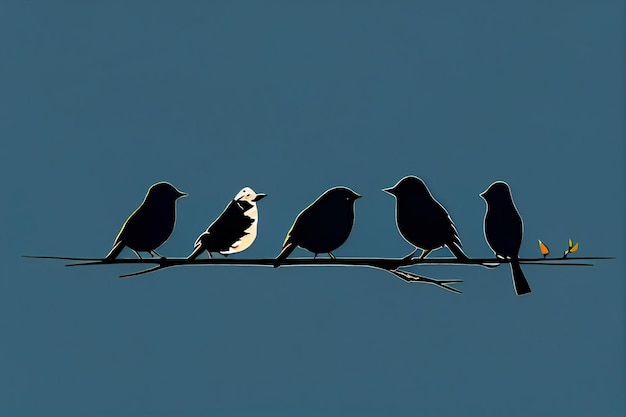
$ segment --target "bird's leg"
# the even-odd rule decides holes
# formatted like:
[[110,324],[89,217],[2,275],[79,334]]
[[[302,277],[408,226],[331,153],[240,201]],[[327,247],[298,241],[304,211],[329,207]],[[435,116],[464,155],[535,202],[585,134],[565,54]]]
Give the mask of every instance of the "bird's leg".
[[139,252],[133,249],[131,249],[136,255],[139,259],[143,259],[139,253]]
[[153,250],[149,252],[151,253],[149,254],[156,256],[160,258],[163,258],[163,256],[159,254],[154,250]]
[[213,257],[210,251],[207,251],[209,258],[212,259]]
[[424,249],[422,253],[418,258],[419,259],[423,259],[433,250],[431,249]]
[[402,259],[404,261],[410,261],[413,257],[417,250],[416,248],[414,251],[413,251]]
[[329,257],[334,260],[336,259],[336,258],[332,252],[328,252]]
[[314,258],[312,259],[316,259],[317,255],[317,253],[314,253]]

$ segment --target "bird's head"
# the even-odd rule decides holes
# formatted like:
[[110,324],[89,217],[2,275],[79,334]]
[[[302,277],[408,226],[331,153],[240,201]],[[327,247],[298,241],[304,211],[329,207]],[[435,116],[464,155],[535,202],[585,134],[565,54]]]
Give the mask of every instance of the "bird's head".
[[430,194],[424,182],[419,178],[415,176],[406,176],[399,181],[392,187],[381,190],[396,197],[407,195],[417,196]]
[[326,191],[320,198],[321,199],[336,202],[338,203],[343,202],[347,202],[351,204],[362,196],[352,190],[346,187],[335,187]]
[[234,201],[245,201],[251,203],[255,203],[259,201],[268,195],[261,193],[255,193],[250,187],[245,187],[235,196]]
[[479,195],[487,202],[493,202],[505,200],[510,200],[511,196],[510,189],[507,183],[502,181],[496,181],[489,186],[486,190]]
[[155,184],[150,187],[147,193],[146,200],[169,201],[175,201],[180,198],[188,195],[189,194],[180,191],[168,182],[160,182]]

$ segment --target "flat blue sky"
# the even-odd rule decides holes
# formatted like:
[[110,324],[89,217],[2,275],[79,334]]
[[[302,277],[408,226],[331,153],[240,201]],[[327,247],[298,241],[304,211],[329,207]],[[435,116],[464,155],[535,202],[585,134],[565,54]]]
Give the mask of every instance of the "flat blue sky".
[[[495,1],[137,2],[3,1],[0,5],[0,172],[3,178],[0,301],[0,414],[10,416],[479,416],[619,416],[625,414],[624,307],[624,7],[621,1],[499,2]],[[494,180],[507,180],[526,225],[521,256],[538,256],[537,238],[545,241],[556,254],[566,249],[568,237],[580,242],[580,256],[617,256],[592,268],[524,266],[533,293],[516,298],[508,270],[459,266],[419,268],[427,276],[464,279],[461,297],[427,285],[407,284],[382,271],[354,268],[189,267],[123,280],[116,276],[135,270],[131,265],[65,269],[62,262],[21,259],[24,254],[97,257],[106,255],[122,223],[155,181],[167,180],[191,196],[180,201],[176,230],[160,252],[167,256],[187,256],[196,238],[244,185],[269,194],[260,204],[259,236],[253,246],[236,257],[275,257],[296,214],[327,188],[345,184],[359,193],[353,234],[336,256],[404,256],[412,249],[395,230],[393,199],[379,190],[410,174],[421,176],[454,218],[468,255],[492,256],[481,231],[485,205],[478,195]],[[445,248],[430,256],[450,256]],[[300,249],[293,256],[310,256]]]

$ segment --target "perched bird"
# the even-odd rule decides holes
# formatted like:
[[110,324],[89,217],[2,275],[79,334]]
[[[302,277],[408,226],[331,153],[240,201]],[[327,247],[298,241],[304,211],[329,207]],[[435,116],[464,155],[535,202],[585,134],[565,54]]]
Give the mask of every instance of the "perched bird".
[[111,260],[116,258],[125,247],[130,248],[140,258],[139,252],[147,252],[151,255],[161,256],[154,251],[169,238],[174,229],[176,217],[176,200],[187,195],[166,182],[159,182],[150,187],[143,202],[127,219],[116,238],[113,247],[104,260]]
[[523,234],[523,222],[517,210],[512,198],[509,186],[505,182],[497,181],[492,184],[480,195],[486,202],[487,206],[484,221],[484,229],[485,239],[498,258],[510,260],[514,286],[517,294],[522,295],[531,292],[530,286],[525,277],[518,261],[518,256]]
[[211,252],[218,252],[224,255],[240,252],[251,246],[255,239],[257,234],[258,214],[256,203],[267,195],[266,194],[256,193],[249,187],[244,187],[227,206],[220,216],[208,227],[206,231],[199,236],[195,242],[193,251],[188,257],[188,259],[194,259],[206,250],[211,258]]
[[330,257],[334,259],[332,252],[342,245],[348,238],[352,229],[354,221],[354,201],[362,196],[345,187],[335,187],[325,192],[297,216],[285,239],[282,250],[275,260],[274,266],[278,267],[283,260],[287,258],[295,248],[299,246],[314,253],[315,257],[320,253],[328,253]]
[[410,259],[418,249],[422,249],[422,253],[418,258],[422,259],[433,250],[446,246],[459,260],[467,260],[468,258],[461,249],[461,242],[454,224],[445,208],[433,197],[423,181],[415,176],[408,176],[403,178],[394,186],[382,190],[396,197],[396,221],[398,229],[403,238],[417,249],[405,257],[405,259]]

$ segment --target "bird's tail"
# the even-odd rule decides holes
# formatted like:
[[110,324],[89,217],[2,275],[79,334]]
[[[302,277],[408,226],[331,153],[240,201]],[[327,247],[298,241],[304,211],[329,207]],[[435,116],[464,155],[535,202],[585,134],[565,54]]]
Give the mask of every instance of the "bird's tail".
[[280,266],[280,262],[286,259],[293,251],[296,247],[296,246],[298,246],[293,243],[287,243],[283,248],[283,249],[279,255],[275,258],[274,267],[275,268],[276,268]]
[[527,280],[526,279],[519,263],[520,262],[512,259],[511,264],[512,275],[515,289],[517,295],[523,295],[531,292],[531,289]]
[[125,246],[122,241],[119,241],[115,243],[115,244],[108,254],[105,256],[104,261],[110,261],[116,258],[121,252]]
[[187,257],[187,260],[193,260],[197,258],[204,250],[204,246],[201,244],[197,244],[194,248],[193,252]]
[[447,246],[452,253],[458,260],[465,261],[469,259],[467,256],[458,245],[455,241]]

